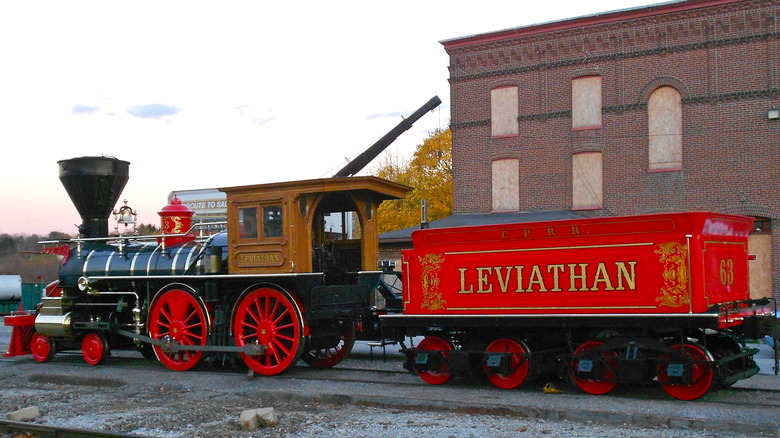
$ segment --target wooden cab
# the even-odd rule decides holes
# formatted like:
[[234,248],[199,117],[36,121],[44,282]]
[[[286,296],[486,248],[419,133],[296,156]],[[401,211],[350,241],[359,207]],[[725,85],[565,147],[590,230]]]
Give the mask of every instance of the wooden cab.
[[337,270],[348,272],[377,269],[378,255],[377,223],[376,216],[378,205],[385,200],[402,198],[412,189],[404,185],[371,176],[317,179],[222,188],[227,196],[229,263],[229,274],[267,274],[323,272]]

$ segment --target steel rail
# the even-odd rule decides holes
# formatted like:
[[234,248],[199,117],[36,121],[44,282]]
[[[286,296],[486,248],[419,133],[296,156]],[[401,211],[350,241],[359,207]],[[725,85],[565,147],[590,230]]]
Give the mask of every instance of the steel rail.
[[142,437],[142,435],[136,435],[104,431],[64,427],[6,420],[0,420],[0,436],[6,436],[7,433],[11,436],[34,436],[40,438],[134,438]]

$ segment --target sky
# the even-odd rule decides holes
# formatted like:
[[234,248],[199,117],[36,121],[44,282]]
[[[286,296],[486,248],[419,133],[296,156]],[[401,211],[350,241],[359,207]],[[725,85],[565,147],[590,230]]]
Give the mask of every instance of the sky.
[[117,209],[126,198],[142,223],[157,223],[170,191],[223,187],[329,177],[436,94],[444,102],[433,112],[425,115],[387,149],[405,158],[434,130],[447,128],[450,119],[448,57],[440,41],[661,2],[644,0],[528,1],[395,0],[391,1],[151,1],[7,0],[0,3],[0,234],[47,234],[53,230],[73,234],[81,220],[58,179],[58,161],[83,156],[112,156],[130,162],[130,178],[118,202]]

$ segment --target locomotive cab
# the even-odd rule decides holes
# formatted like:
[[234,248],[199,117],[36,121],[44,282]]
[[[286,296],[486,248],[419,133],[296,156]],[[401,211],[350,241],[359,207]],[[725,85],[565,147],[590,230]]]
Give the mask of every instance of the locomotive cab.
[[229,274],[324,273],[330,278],[339,272],[348,273],[376,270],[378,261],[378,238],[376,212],[378,205],[384,200],[401,198],[411,189],[403,185],[374,177],[349,177],[298,181],[226,188],[219,189],[227,194],[229,249]]

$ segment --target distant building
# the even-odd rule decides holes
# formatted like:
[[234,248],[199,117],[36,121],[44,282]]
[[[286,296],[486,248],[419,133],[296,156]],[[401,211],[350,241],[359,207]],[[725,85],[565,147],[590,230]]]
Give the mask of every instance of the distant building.
[[756,218],[748,249],[757,259],[751,262],[751,289],[753,297],[780,296],[780,223],[780,39],[777,0],[688,0],[612,12],[458,38],[441,42],[448,53],[452,104],[454,215],[476,225],[495,215],[522,221],[532,213],[556,211],[585,216],[631,215],[657,212],[705,210],[746,215]]

